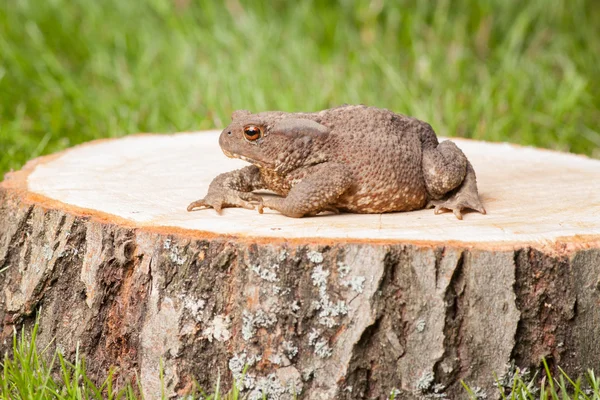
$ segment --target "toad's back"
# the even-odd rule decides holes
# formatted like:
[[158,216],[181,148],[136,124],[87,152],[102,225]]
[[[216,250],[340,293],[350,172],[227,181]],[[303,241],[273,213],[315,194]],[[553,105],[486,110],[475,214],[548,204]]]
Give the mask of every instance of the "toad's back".
[[348,134],[373,134],[377,133],[382,134],[394,134],[411,130],[411,127],[424,123],[417,119],[392,112],[390,110],[360,105],[346,105],[309,114],[305,114],[314,116],[317,121],[335,130],[342,129],[337,134],[345,135]]
[[422,208],[427,200],[427,195],[421,167],[422,151],[422,137],[437,144],[437,140],[429,125],[416,119],[397,114],[387,110],[362,106],[344,106],[314,114],[315,120],[329,127],[331,131],[328,140],[329,160],[343,164],[351,171],[354,177],[354,184],[344,195],[339,198],[337,206],[348,211],[363,213],[412,210]]

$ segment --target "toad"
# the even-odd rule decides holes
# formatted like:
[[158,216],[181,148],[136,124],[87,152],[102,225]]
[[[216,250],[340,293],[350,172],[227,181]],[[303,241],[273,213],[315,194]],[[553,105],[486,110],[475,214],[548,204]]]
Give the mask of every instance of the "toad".
[[[218,175],[211,183],[205,198],[190,203],[188,211],[200,208],[214,208],[219,214],[224,207],[242,207],[263,212],[263,208],[273,209],[289,217],[313,216],[323,211],[362,213],[381,213],[407,211],[433,207],[436,214],[451,210],[458,219],[462,219],[462,211],[469,209],[485,214],[485,210],[479,197],[474,169],[461,150],[451,141],[438,142],[435,132],[428,123],[384,109],[364,106],[345,105],[313,113],[293,113],[270,111],[253,114],[247,110],[234,111],[231,124],[222,131],[219,140],[220,147],[226,156],[244,160],[252,164],[241,169]],[[281,197],[260,197],[255,190],[270,190]]]

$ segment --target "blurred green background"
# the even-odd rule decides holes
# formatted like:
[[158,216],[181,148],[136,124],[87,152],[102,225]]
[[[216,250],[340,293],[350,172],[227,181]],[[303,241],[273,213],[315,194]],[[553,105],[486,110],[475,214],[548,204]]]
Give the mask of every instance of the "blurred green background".
[[380,0],[302,1],[89,0],[0,0],[0,173],[21,166],[27,159],[95,138],[119,136],[136,132],[170,132],[224,127],[234,109],[312,111],[345,103],[361,103],[383,107],[428,121],[440,135],[520,143],[600,156],[600,8],[598,0],[494,0],[384,1]]

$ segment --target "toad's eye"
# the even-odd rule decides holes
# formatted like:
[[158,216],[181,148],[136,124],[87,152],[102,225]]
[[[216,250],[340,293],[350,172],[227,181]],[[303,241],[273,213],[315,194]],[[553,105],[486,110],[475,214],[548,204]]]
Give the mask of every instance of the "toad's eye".
[[243,128],[245,129],[243,130],[245,138],[249,141],[255,141],[262,137],[262,131],[260,127],[254,125],[250,125]]

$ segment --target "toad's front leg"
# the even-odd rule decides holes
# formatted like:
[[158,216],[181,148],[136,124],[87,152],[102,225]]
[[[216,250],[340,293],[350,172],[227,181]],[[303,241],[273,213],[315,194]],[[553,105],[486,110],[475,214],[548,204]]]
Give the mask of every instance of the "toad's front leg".
[[[315,215],[322,211],[336,211],[335,204],[338,199],[352,184],[352,178],[347,169],[340,165],[331,163],[324,163],[311,167],[306,173],[306,175],[300,182],[293,186],[285,198],[265,198],[262,206],[276,210],[285,215],[291,217],[299,218],[305,216]],[[262,207],[259,205],[259,212],[262,212]]]
[[240,207],[248,209],[255,209],[255,204],[262,208],[263,199],[259,196],[251,192],[254,190],[264,189],[266,186],[260,174],[258,167],[252,165],[241,169],[221,174],[214,178],[209,187],[207,195],[202,199],[192,202],[187,208],[188,212],[198,208],[214,208],[219,214],[223,208],[230,207]]

